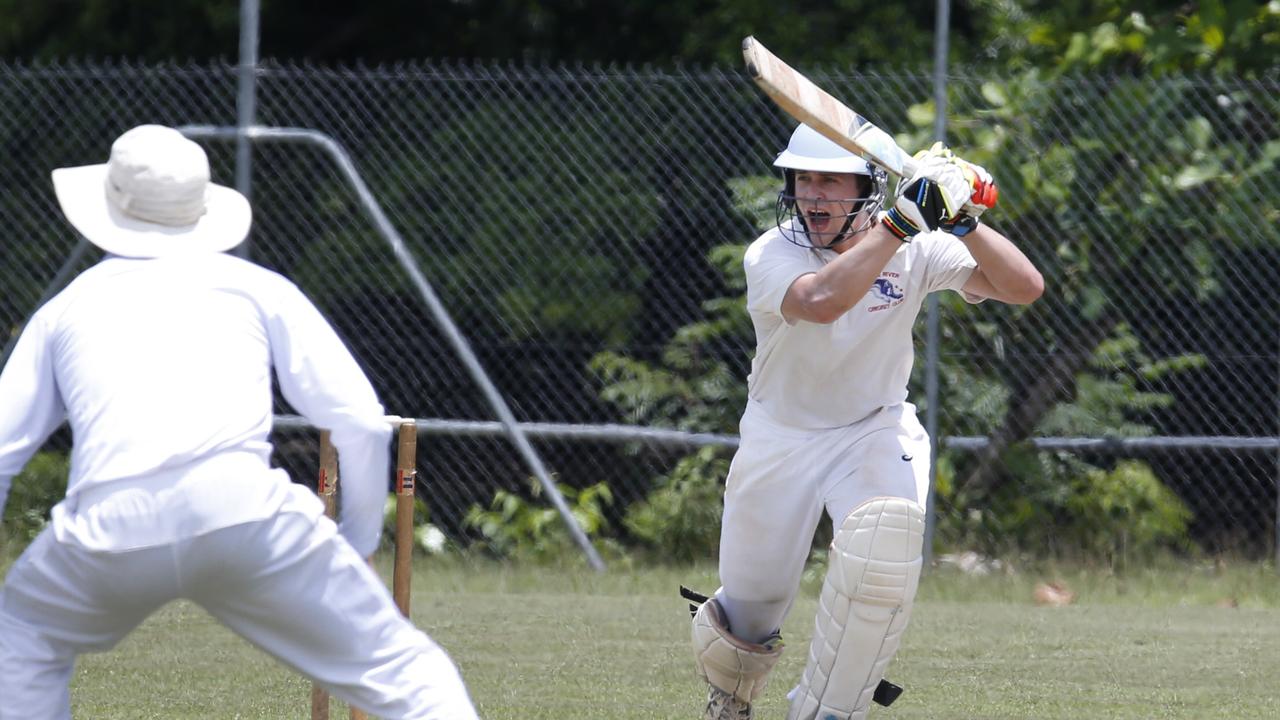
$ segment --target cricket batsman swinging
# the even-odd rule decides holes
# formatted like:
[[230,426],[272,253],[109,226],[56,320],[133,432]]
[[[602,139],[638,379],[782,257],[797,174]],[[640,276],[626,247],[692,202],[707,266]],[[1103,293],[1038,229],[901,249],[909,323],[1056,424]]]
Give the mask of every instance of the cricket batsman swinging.
[[[833,540],[803,673],[789,694],[788,720],[865,720],[873,702],[892,703],[900,689],[882,681],[910,620],[921,571],[931,447],[906,391],[914,356],[912,327],[927,295],[950,290],[972,303],[988,300],[1016,304],[1032,303],[1044,290],[1040,272],[1010,240],[979,218],[996,201],[995,181],[986,170],[960,159],[942,144],[910,157],[885,133],[818,89],[748,37],[743,50],[750,70],[770,96],[801,122],[773,163],[783,175],[774,224],[746,250],[747,306],[757,336],[737,449],[726,483],[719,560],[720,589],[694,607],[692,638],[696,670],[708,687],[704,720],[748,720],[784,650],[780,630],[795,598],[816,528],[825,513],[832,523]],[[892,198],[887,187],[889,173],[902,177]]]

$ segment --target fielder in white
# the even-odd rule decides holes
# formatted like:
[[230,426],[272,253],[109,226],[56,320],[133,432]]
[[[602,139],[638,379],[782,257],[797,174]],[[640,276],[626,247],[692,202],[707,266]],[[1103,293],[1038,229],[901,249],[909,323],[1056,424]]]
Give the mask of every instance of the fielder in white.
[[[325,319],[295,285],[277,274],[222,252],[242,242],[250,228],[251,207],[239,192],[210,183],[205,151],[171,128],[147,124],[117,138],[107,164],[54,170],[57,198],[70,223],[108,254],[33,315],[0,376],[0,510],[15,474],[65,419],[75,438],[66,498],[53,509],[51,523],[13,565],[0,594],[0,720],[61,720],[70,717],[69,683],[78,654],[110,649],[151,613],[173,599],[186,598],[265,651],[328,688],[332,694],[380,718],[476,719],[462,678],[446,652],[399,614],[385,586],[364,560],[377,547],[389,474],[389,426],[369,381]],[[320,499],[269,465],[273,368],[284,397],[315,425],[328,428],[340,455],[344,494],[340,526],[325,517]]]
[[746,250],[747,302],[757,338],[746,409],[740,425],[741,444],[727,478],[719,563],[721,589],[694,614],[693,637],[698,672],[710,685],[705,719],[746,719],[781,653],[780,628],[796,594],[814,533],[823,511],[833,520],[834,536],[806,669],[790,696],[789,720],[843,720],[864,718],[907,624],[920,575],[930,452],[929,440],[906,396],[913,359],[912,326],[928,292],[957,290],[969,301],[1033,302],[1044,290],[1040,272],[1007,238],[979,221],[975,180],[991,180],[985,170],[961,161],[940,145],[922,156],[918,175],[902,181],[894,207],[881,214],[887,176],[802,124],[774,163],[785,175],[776,224]]

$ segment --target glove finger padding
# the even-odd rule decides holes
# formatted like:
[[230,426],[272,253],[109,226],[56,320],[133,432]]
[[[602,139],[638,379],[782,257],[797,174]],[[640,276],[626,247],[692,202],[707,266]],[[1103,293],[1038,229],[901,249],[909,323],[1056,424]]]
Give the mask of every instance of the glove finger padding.
[[998,200],[999,192],[998,187],[992,175],[984,167],[956,158],[969,181],[971,188],[971,194],[969,200],[963,207],[965,214],[972,216],[976,219],[985,211],[995,206]]
[[928,158],[941,158],[948,161],[956,156],[950,148],[940,141],[936,141],[926,150],[919,151],[913,155],[913,158],[920,161],[924,161]]
[[963,203],[963,212],[976,220],[983,212],[995,206],[998,199],[998,187],[992,175],[983,167],[957,156],[951,149],[941,142],[935,142],[929,149],[918,152],[914,157],[917,161],[928,162],[936,158],[959,165],[970,183],[970,196],[967,202]]
[[921,163],[915,174],[902,185],[894,205],[885,215],[883,219],[889,230],[896,236],[904,240],[924,230],[934,230],[955,218],[970,199],[972,185],[964,170],[948,150],[946,156],[936,152],[936,148],[921,156]]

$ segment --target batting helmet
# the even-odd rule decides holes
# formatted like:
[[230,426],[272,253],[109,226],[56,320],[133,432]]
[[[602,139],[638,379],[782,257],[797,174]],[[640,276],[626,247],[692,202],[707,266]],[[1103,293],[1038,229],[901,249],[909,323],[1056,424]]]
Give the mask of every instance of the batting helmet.
[[[786,149],[779,153],[773,164],[783,170],[784,186],[776,203],[776,222],[783,235],[792,242],[807,248],[827,247],[838,242],[847,235],[862,232],[873,223],[886,195],[888,180],[887,173],[841,147],[804,123],[794,130]],[[869,177],[861,197],[837,199],[828,202],[843,205],[846,209],[842,226],[829,242],[815,244],[803,215],[796,214],[795,175],[796,171],[853,174]],[[854,230],[850,227],[859,213],[865,213],[862,223]],[[795,232],[797,224],[803,233]]]

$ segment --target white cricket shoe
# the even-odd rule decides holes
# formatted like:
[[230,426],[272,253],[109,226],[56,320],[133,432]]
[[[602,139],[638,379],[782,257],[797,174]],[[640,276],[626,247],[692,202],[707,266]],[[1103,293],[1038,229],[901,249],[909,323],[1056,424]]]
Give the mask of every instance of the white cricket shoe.
[[727,693],[714,686],[709,686],[707,705],[701,720],[751,720],[755,717],[750,703],[743,702],[731,693]]

